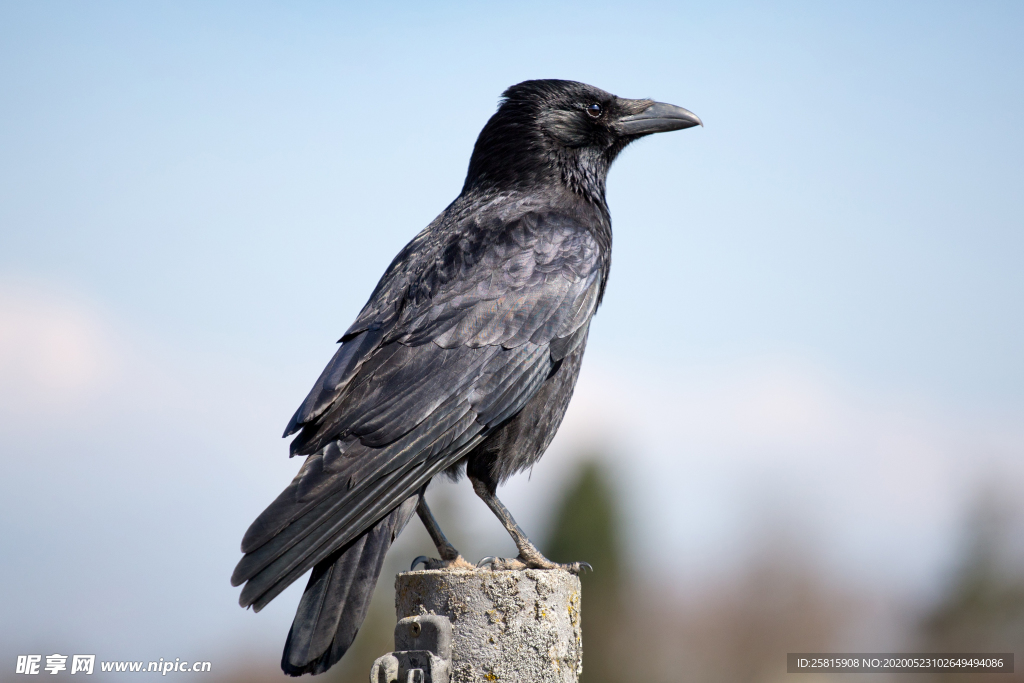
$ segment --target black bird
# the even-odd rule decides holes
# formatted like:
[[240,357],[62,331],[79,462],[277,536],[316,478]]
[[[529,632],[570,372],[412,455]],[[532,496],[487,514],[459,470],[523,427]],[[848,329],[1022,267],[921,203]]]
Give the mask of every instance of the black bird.
[[244,583],[239,604],[259,610],[308,570],[313,569],[285,645],[281,666],[288,675],[323,673],[350,647],[364,618],[388,548],[416,512],[437,546],[440,559],[427,561],[427,567],[470,567],[443,535],[422,497],[431,478],[444,472],[456,480],[464,469],[476,492],[502,522],[520,550],[517,559],[488,559],[495,569],[531,567],[579,572],[585,563],[558,565],[543,557],[495,495],[497,486],[540,459],[562,420],[579,373],[591,319],[602,300],[609,273],[612,235],[604,185],[610,164],[627,144],[645,135],[702,125],[698,117],[682,108],[649,100],[625,100],[579,82],[535,79],[510,87],[477,139],[461,194],[394,258],[359,315],[340,340],[341,345],[286,428],[284,437],[297,433],[290,454],[308,456],[294,480],[246,531],[232,584]]

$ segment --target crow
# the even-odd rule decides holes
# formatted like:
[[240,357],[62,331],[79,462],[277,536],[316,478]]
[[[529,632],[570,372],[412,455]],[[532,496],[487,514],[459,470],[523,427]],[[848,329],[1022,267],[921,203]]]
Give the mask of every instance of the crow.
[[292,676],[323,673],[342,657],[358,633],[389,547],[416,513],[437,547],[439,559],[424,559],[428,568],[472,568],[445,537],[423,498],[433,476],[466,474],[474,490],[504,525],[520,552],[517,558],[485,558],[494,570],[529,568],[581,571],[587,563],[558,564],[544,558],[496,496],[496,486],[538,461],[549,445],[565,413],[578,376],[592,318],[601,302],[610,273],[612,233],[604,186],[610,165],[627,144],[649,134],[703,125],[698,117],[686,109],[646,99],[623,99],[586,84],[562,80],[531,80],[509,87],[476,141],[461,194],[394,258],[318,380],[285,429],[292,455],[308,456],[294,479],[246,531],[231,585],[244,584],[239,603],[258,611],[308,570],[313,569],[283,649],[282,670]]

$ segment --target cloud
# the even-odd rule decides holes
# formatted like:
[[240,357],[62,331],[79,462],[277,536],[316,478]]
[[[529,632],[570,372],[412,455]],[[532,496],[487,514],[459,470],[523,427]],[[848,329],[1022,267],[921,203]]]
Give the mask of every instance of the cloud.
[[41,645],[46,648],[72,647],[128,656],[166,656],[163,645],[193,655],[212,644],[216,648],[240,642],[269,623],[284,631],[295,602],[274,607],[259,625],[237,606],[237,591],[227,583],[242,534],[250,521],[292,476],[299,463],[288,460],[275,417],[285,413],[274,378],[223,359],[164,345],[76,295],[30,284],[0,283],[0,455],[6,476],[0,481],[0,516],[13,522],[0,529],[0,543],[13,550],[0,561],[0,581],[11,588],[4,608],[10,618],[0,625],[0,655]]
[[110,386],[117,369],[112,338],[96,313],[61,297],[36,289],[8,285],[0,288],[0,399],[4,408],[21,410],[50,409],[54,406],[79,401]]

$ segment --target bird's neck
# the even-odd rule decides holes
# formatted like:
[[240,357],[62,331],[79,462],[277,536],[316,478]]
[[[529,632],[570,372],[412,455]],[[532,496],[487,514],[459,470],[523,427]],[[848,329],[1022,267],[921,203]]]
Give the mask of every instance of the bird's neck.
[[560,182],[572,193],[596,205],[606,214],[608,212],[605,193],[606,181],[609,165],[605,156],[599,151],[592,148],[565,150],[555,154],[555,165],[558,170]]
[[502,149],[482,146],[479,142],[472,157],[462,193],[497,194],[516,192],[527,194],[538,192],[545,194],[567,192],[594,205],[606,214],[605,182],[610,164],[610,158],[599,150],[589,147],[575,148],[555,147],[538,137],[517,140],[517,145]]

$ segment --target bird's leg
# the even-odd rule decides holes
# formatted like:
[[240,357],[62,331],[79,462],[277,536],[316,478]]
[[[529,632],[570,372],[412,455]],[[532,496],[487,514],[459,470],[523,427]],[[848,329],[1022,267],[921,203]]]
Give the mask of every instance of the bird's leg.
[[578,575],[584,569],[593,570],[587,562],[578,562],[563,564],[553,562],[544,557],[527,536],[503,504],[484,482],[469,475],[475,492],[499,519],[515,543],[519,551],[519,556],[513,559],[499,558],[485,558],[478,566],[490,563],[495,570],[507,570],[531,568],[540,569],[563,569]]
[[416,511],[437,549],[440,556],[440,560],[421,556],[416,558],[413,563],[411,569],[415,568],[420,562],[424,563],[427,569],[437,569],[454,568],[473,569],[475,566],[464,560],[456,549],[447,539],[428,506],[424,497],[421,492]]
[[428,506],[426,502],[425,497],[421,495],[418,502],[417,512],[426,529],[437,549],[440,556],[441,560],[450,562],[456,560],[459,556],[458,552],[445,536],[439,525]]

